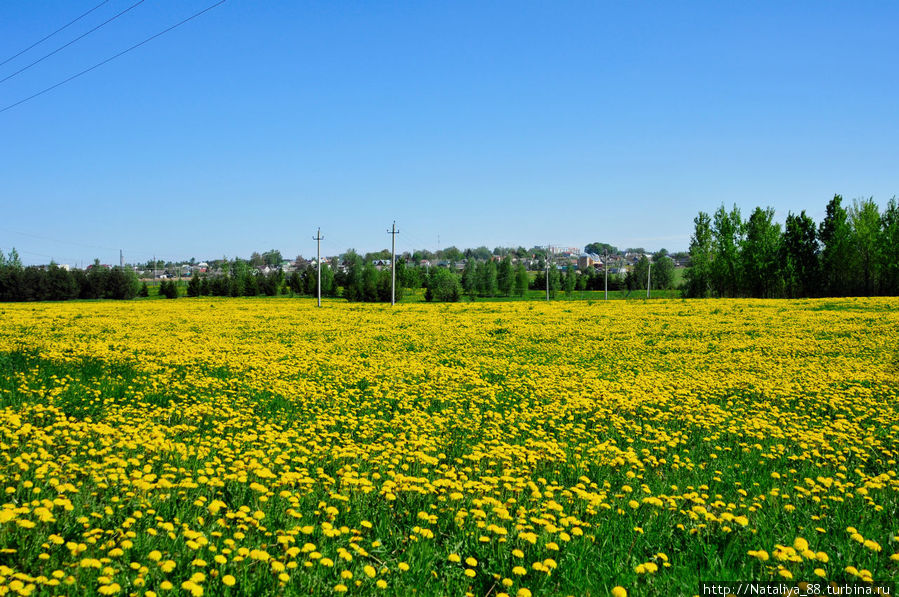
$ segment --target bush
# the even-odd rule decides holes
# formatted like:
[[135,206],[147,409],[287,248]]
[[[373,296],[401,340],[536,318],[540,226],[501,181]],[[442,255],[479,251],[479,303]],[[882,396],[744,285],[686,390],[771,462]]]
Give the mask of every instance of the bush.
[[165,296],[166,298],[173,299],[177,298],[179,294],[177,284],[173,281],[167,281],[165,280],[160,283],[159,292],[160,296]]
[[198,273],[194,271],[188,283],[187,288],[187,297],[196,297],[200,296],[201,292],[201,284]]
[[442,268],[435,268],[430,275],[427,281],[427,286],[425,297],[426,301],[449,302],[458,302],[462,295],[462,287],[458,276],[449,270]]

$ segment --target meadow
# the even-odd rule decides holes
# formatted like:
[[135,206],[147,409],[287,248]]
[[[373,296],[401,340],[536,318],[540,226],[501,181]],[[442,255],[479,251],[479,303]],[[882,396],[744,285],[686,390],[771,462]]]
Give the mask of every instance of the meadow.
[[275,298],[0,304],[0,594],[207,595],[320,594],[383,595],[692,595],[703,580],[875,581],[899,578],[899,299],[586,301],[371,305]]

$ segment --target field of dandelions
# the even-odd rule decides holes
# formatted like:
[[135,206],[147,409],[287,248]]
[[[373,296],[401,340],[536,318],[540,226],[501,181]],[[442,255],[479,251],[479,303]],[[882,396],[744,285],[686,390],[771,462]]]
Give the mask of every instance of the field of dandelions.
[[176,301],[90,302],[0,305],[0,594],[109,595],[519,595],[692,595],[701,580],[896,581],[899,569],[899,299],[654,301],[361,305],[290,299],[185,299]]

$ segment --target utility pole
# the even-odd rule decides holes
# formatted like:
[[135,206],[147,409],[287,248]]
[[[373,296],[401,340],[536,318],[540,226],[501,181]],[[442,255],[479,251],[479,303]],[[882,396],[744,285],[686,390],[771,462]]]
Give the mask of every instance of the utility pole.
[[317,306],[321,308],[321,269],[320,246],[320,242],[323,238],[320,232],[320,226],[317,230],[317,236],[312,238],[317,242]]
[[120,269],[124,269],[123,251],[120,248]]
[[546,257],[545,262],[546,262],[545,275],[546,296],[546,300],[548,303],[550,299],[549,278],[549,260],[550,250],[551,246],[547,245]]
[[387,233],[391,234],[392,238],[392,247],[391,254],[392,252],[391,267],[391,305],[395,305],[395,262],[396,264],[395,255],[395,236],[400,232],[396,229],[395,220],[394,221],[391,230],[387,230]]
[[651,276],[651,261],[648,260],[647,286],[647,299],[650,298]]
[[153,260],[154,282],[154,286],[156,285],[157,273],[157,262],[155,254],[154,253]]
[[608,250],[606,250],[604,254],[604,275],[605,273],[604,280],[604,300],[608,301]]

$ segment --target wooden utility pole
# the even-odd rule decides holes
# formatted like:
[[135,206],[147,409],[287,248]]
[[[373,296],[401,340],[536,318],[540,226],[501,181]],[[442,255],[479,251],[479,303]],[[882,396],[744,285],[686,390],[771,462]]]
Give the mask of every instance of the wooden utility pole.
[[549,280],[549,255],[550,247],[548,244],[545,257],[545,278],[546,296],[546,300],[548,303],[550,299]]
[[396,261],[395,256],[395,238],[398,233],[399,235],[399,230],[396,229],[396,225],[394,220],[391,230],[387,230],[387,233],[392,235],[392,247],[391,251],[392,255],[391,264],[391,305],[395,305],[395,265]]
[[608,250],[604,254],[604,269],[605,273],[604,282],[604,300],[608,301]]
[[648,262],[647,283],[647,299],[651,298],[650,297],[651,279],[651,261],[647,258]]
[[320,246],[320,242],[323,238],[320,232],[320,226],[317,230],[317,236],[312,238],[317,241],[317,306],[321,308],[321,267]]

